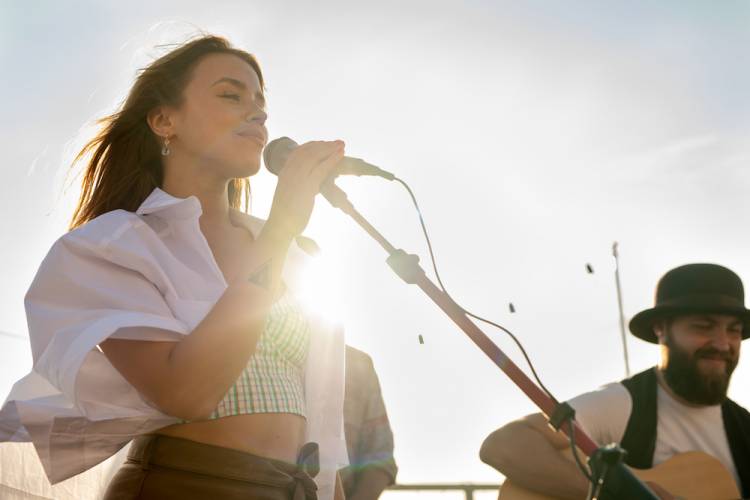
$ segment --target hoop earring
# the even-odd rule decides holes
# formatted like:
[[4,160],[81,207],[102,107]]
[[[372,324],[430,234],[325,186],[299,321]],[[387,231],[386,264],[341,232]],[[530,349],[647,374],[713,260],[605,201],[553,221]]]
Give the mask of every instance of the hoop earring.
[[164,138],[164,140],[163,145],[161,151],[161,155],[164,156],[168,156],[171,152],[170,148],[169,147],[169,138],[168,136]]

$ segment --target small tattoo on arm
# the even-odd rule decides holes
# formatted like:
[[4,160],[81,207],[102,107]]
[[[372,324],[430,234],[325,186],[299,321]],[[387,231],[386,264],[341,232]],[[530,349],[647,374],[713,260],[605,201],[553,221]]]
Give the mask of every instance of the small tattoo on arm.
[[264,289],[269,290],[271,286],[270,270],[271,266],[272,260],[270,260],[265,263],[254,273],[248,278],[248,281]]

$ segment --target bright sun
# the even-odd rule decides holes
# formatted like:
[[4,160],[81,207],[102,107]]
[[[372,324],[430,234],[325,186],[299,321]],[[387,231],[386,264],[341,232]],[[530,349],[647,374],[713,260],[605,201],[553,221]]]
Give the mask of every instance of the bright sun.
[[295,291],[295,294],[305,309],[324,319],[334,323],[342,323],[342,299],[337,291],[334,267],[322,253],[308,259],[305,265],[299,271],[299,281]]

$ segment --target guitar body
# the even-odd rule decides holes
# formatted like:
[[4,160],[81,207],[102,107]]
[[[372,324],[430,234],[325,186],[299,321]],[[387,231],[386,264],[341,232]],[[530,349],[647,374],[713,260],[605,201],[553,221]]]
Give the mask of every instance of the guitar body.
[[[732,476],[716,458],[701,452],[689,452],[676,455],[664,462],[650,469],[644,470],[633,469],[636,476],[643,481],[649,481],[657,484],[677,497],[687,500],[732,500],[740,498],[740,494]],[[506,480],[500,489],[499,500],[560,500],[555,498],[534,492]]]

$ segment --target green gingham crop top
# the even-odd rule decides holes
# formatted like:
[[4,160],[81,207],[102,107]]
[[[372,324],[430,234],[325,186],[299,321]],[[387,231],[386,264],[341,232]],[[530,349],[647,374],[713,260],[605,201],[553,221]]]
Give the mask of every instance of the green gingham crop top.
[[286,291],[271,307],[267,316],[264,329],[256,346],[256,350],[238,379],[226,394],[209,418],[213,419],[235,415],[259,413],[290,413],[305,416],[304,371],[309,345],[310,325],[303,310],[290,292]]

